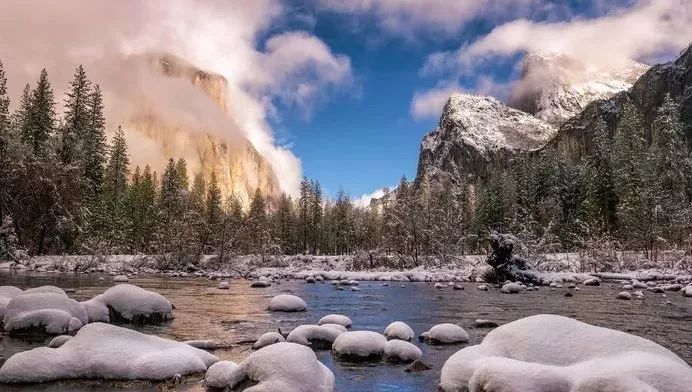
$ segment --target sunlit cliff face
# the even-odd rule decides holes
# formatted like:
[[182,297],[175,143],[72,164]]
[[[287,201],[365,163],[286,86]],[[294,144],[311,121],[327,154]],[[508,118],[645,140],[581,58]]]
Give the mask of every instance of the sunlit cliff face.
[[[278,195],[280,188],[277,178],[271,166],[258,152],[227,115],[228,106],[228,84],[224,76],[204,71],[177,57],[169,55],[148,55],[135,57],[129,60],[140,64],[170,80],[174,87],[167,86],[164,94],[171,94],[163,100],[147,86],[140,89],[130,87],[124,90],[126,95],[117,98],[129,101],[124,110],[117,114],[127,131],[131,148],[133,164],[151,164],[155,170],[162,171],[168,158],[185,158],[188,164],[189,177],[201,172],[207,183],[214,172],[224,196],[235,195],[246,206],[257,187],[265,195],[271,197]],[[188,84],[176,89],[175,84]],[[194,94],[204,94],[195,98]]]

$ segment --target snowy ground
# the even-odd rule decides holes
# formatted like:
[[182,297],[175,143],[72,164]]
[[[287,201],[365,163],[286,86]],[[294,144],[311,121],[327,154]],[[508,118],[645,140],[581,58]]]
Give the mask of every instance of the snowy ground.
[[[426,260],[426,266],[409,269],[376,268],[363,270],[354,270],[354,256],[312,256],[308,255],[282,256],[273,256],[263,259],[256,255],[240,256],[221,266],[210,256],[204,257],[198,265],[187,265],[181,270],[174,271],[157,268],[156,257],[144,255],[112,255],[106,257],[84,256],[37,256],[19,265],[0,263],[0,269],[16,269],[43,272],[106,272],[117,275],[155,274],[159,273],[175,276],[204,276],[212,278],[258,278],[263,276],[299,279],[319,276],[326,280],[389,281],[417,281],[440,282],[477,280],[489,267],[485,263],[486,255],[470,255],[457,257],[445,264],[434,259]],[[644,281],[661,280],[684,282],[692,280],[692,270],[683,268],[687,263],[665,261],[655,265],[646,261],[633,261],[632,255],[623,255],[620,268],[613,272],[584,272],[584,263],[576,252],[541,255],[542,262],[537,265],[539,280],[544,283],[557,282],[583,281],[595,276],[601,279],[636,280]]]

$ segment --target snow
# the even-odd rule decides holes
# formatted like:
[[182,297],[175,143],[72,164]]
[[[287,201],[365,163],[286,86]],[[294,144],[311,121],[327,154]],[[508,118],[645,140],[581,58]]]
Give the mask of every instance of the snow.
[[465,342],[469,340],[469,335],[462,327],[455,324],[447,323],[442,323],[434,326],[428,331],[421,334],[420,339],[425,342],[431,344],[452,344]]
[[62,289],[58,287],[50,285],[44,285],[46,286],[41,286],[33,288],[28,289],[23,292],[24,294],[43,293],[52,293],[64,295],[67,295],[65,291]]
[[518,292],[522,291],[522,286],[516,283],[507,283],[502,286],[501,291],[502,293],[515,294],[520,293]]
[[285,341],[312,347],[316,349],[326,349],[330,348],[337,337],[342,334],[342,332],[334,328],[316,325],[300,325],[291,331]]
[[129,280],[129,278],[125,275],[118,275],[113,278],[113,282],[128,282]]
[[382,356],[387,340],[384,336],[378,333],[370,331],[350,331],[339,335],[334,342],[332,346],[332,351],[337,358],[345,360],[366,360],[377,359]]
[[48,347],[53,348],[57,348],[61,346],[69,340],[73,338],[71,335],[59,335],[52,339],[50,343],[49,342]]
[[269,280],[259,279],[261,280],[254,281],[251,283],[251,287],[256,288],[264,288],[269,287],[271,286],[271,282]]
[[85,326],[71,339],[58,348],[41,347],[15,354],[6,361],[0,369],[0,382],[11,383],[43,382],[66,379],[106,379],[129,380],[133,379],[162,380],[173,377],[177,374],[183,375],[206,371],[208,366],[218,361],[214,355],[183,343],[143,334],[133,330],[102,323],[94,323]]
[[684,297],[692,297],[692,283],[681,290]]
[[406,341],[395,339],[387,342],[384,348],[384,357],[387,361],[395,363],[409,363],[419,359],[422,357],[422,351],[414,345]]
[[293,343],[283,342],[265,347],[251,354],[236,368],[225,373],[224,377],[234,380],[226,386],[233,391],[239,380],[248,379],[256,385],[244,390],[248,392],[334,392],[335,382],[333,373],[317,359],[313,351],[307,347]]
[[5,330],[11,333],[23,330],[37,328],[49,334],[60,334],[77,330],[89,321],[87,313],[82,304],[70,298],[63,292],[40,290],[28,290],[11,299],[8,303],[3,321]]
[[0,286],[0,320],[4,317],[7,306],[12,298],[22,293],[23,291],[17,287],[11,286]]
[[589,286],[599,286],[600,284],[601,283],[599,279],[595,278],[591,278],[584,281],[583,282],[584,285]]
[[242,375],[239,371],[239,367],[236,363],[229,361],[218,361],[209,367],[207,370],[204,381],[204,385],[209,388],[217,388],[222,389],[229,385],[235,385],[241,381],[242,381]]
[[217,347],[217,343],[213,340],[203,339],[199,339],[195,340],[187,340],[182,343],[184,343],[196,348],[209,350],[210,349],[214,349]]
[[630,300],[632,299],[632,295],[630,292],[626,291],[622,291],[617,294],[617,298],[620,299],[626,300]]
[[347,328],[342,325],[338,324],[332,324],[328,323],[326,324],[322,324],[323,328],[324,327],[335,329],[340,332],[347,332],[348,330]]
[[565,317],[554,315],[537,315],[518,320],[500,327],[490,332],[479,345],[464,348],[450,357],[442,368],[440,387],[445,392],[460,391],[467,387],[470,391],[490,390],[494,392],[531,391],[599,392],[604,391],[677,392],[687,390],[692,383],[692,370],[684,361],[668,350],[651,341],[619,331],[594,326]]
[[294,295],[286,294],[281,294],[276,296],[271,299],[268,307],[270,311],[275,311],[292,312],[303,311],[307,310],[307,306],[305,302],[300,298]]
[[405,341],[409,341],[414,338],[415,334],[411,327],[405,323],[400,321],[395,321],[387,326],[384,331],[384,336],[389,340],[396,339]]
[[173,318],[172,307],[171,303],[164,297],[158,293],[152,292],[130,284],[120,284],[110,288],[103,293],[83,303],[89,315],[89,321],[93,322],[95,321],[110,322],[109,309],[116,313],[116,317],[132,322],[155,322],[168,320]]
[[261,335],[253,345],[252,348],[256,350],[267,346],[273,344],[283,342],[286,340],[280,333],[276,332],[268,332]]
[[219,289],[223,289],[225,290],[230,289],[230,284],[228,283],[229,282],[223,281],[219,283],[218,288]]
[[318,323],[319,325],[328,324],[336,324],[341,325],[349,329],[352,325],[352,320],[348,317],[344,315],[336,314],[330,314],[321,318]]

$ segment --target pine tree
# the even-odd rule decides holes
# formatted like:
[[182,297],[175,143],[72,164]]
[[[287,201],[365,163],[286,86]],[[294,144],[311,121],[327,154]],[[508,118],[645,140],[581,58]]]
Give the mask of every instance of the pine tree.
[[10,114],[9,110],[10,100],[7,94],[7,80],[2,62],[0,60],[0,154],[2,154],[2,150],[6,147],[1,143],[5,143],[4,141],[6,134],[10,131],[11,121]]
[[10,100],[7,94],[7,81],[2,63],[0,60],[0,220],[4,219],[6,209],[5,204],[9,201],[11,183],[10,178],[11,166],[15,165],[10,156],[11,145],[13,134],[13,125],[11,121],[9,110]]
[[274,236],[277,240],[280,247],[281,251],[287,254],[292,254],[295,250],[295,241],[294,232],[295,226],[293,210],[293,203],[290,196],[285,193],[282,193],[278,201],[273,222]]
[[683,238],[682,233],[686,225],[689,208],[686,194],[687,186],[687,175],[691,169],[689,164],[687,152],[682,133],[679,107],[672,99],[669,94],[667,94],[652,125],[652,144],[649,156],[653,177],[651,181],[655,203],[655,225],[659,227],[657,231],[667,239],[678,242]]
[[609,234],[614,231],[617,221],[616,217],[617,197],[614,187],[611,157],[612,153],[612,142],[605,124],[602,119],[599,119],[593,131],[592,148],[588,161],[586,176],[586,188],[585,211],[588,219],[602,234]]
[[42,69],[36,88],[31,93],[28,107],[26,125],[23,136],[25,141],[30,145],[35,156],[45,156],[47,152],[47,148],[46,144],[54,132],[56,120],[55,117],[55,104],[53,92],[46,70]]
[[95,200],[100,196],[103,180],[106,155],[105,118],[103,112],[103,100],[100,87],[97,83],[87,98],[87,123],[85,133],[83,137],[82,159],[82,163],[84,175],[87,181],[88,197]]
[[248,213],[247,223],[248,231],[248,239],[247,244],[249,253],[257,253],[263,256],[267,250],[268,243],[266,202],[259,188],[257,188],[254,194]]
[[176,163],[175,170],[177,177],[177,185],[178,189],[184,192],[188,190],[189,186],[189,182],[187,170],[187,164],[184,158],[180,157]]
[[321,187],[318,181],[311,182],[310,210],[311,211],[310,222],[311,227],[310,231],[312,254],[317,254],[319,245],[321,240],[321,231],[323,212],[322,201],[322,194]]
[[66,94],[65,105],[65,119],[61,131],[61,137],[59,150],[59,154],[63,164],[71,164],[74,160],[83,158],[83,154],[82,144],[88,134],[90,115],[89,104],[91,92],[91,83],[87,78],[86,74],[82,65],[80,65],[75,70],[74,77]]
[[309,181],[306,177],[303,177],[301,181],[299,189],[298,212],[299,239],[301,243],[300,252],[307,252],[309,236],[311,231],[310,222],[311,218],[310,209],[311,205],[310,201],[312,192],[312,188]]
[[106,197],[112,200],[118,200],[124,197],[127,187],[127,182],[129,171],[129,158],[127,150],[127,145],[123,129],[119,126],[113,138],[108,151],[108,161],[105,169],[104,186],[104,190],[106,193]]
[[215,173],[212,171],[210,178],[206,196],[205,206],[206,218],[206,227],[213,233],[217,232],[219,224],[221,223],[223,210],[222,209],[222,197],[220,188],[219,188]]
[[162,176],[161,187],[160,202],[164,215],[164,220],[169,220],[176,216],[176,214],[180,213],[182,208],[181,201],[180,177],[178,173],[175,161],[171,158],[170,158]]

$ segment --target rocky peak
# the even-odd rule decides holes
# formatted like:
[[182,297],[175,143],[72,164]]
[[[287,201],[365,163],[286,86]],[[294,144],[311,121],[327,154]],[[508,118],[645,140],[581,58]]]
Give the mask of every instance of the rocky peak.
[[649,68],[643,64],[632,62],[620,67],[606,69],[589,65],[577,59],[567,55],[554,53],[544,53],[532,52],[524,56],[521,79],[513,86],[509,102],[510,106],[530,113],[557,126],[561,125],[566,120],[582,111],[589,103],[599,99],[607,99],[618,93],[630,89],[633,83]]
[[468,177],[484,177],[488,172],[491,165],[505,166],[519,151],[534,150],[542,147],[556,134],[556,128],[542,120],[519,110],[511,108],[491,97],[480,96],[457,93],[451,96],[443,109],[438,128],[424,137],[421,147],[417,179],[427,178],[433,181],[443,176],[447,177],[455,183],[460,183]]

